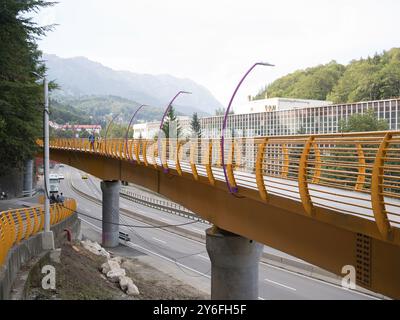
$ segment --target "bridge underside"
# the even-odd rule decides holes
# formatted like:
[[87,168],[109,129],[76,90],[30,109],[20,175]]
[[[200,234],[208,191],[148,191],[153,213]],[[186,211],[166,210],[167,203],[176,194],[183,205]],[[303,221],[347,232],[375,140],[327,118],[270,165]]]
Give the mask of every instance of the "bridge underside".
[[[235,197],[228,193],[225,185],[219,181],[215,186],[194,180],[192,175],[185,173],[180,177],[174,169],[166,175],[161,168],[149,167],[113,158],[109,158],[90,153],[74,152],[55,148],[51,153],[51,159],[71,166],[89,173],[103,180],[122,180],[134,183],[161,194],[191,210],[220,228],[254,240],[304,260],[338,275],[342,275],[342,268],[347,265],[353,265],[357,271],[357,285],[393,298],[400,298],[400,246],[381,240],[374,224],[354,222],[351,216],[338,216],[333,212],[322,212],[311,218],[303,214],[301,203],[273,196],[267,204],[245,194]],[[357,225],[358,228],[346,227],[344,225]],[[335,221],[336,226],[328,222]]]

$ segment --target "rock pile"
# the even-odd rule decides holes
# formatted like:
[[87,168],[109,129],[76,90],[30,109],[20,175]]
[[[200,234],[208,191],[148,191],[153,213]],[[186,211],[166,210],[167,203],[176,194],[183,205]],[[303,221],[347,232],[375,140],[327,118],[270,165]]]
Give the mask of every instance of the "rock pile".
[[122,290],[128,295],[132,296],[139,295],[139,291],[137,287],[133,282],[131,278],[127,277],[125,269],[121,268],[122,258],[120,257],[113,257],[115,258],[108,259],[108,261],[102,264],[101,269],[102,273],[106,275],[109,280],[116,283],[118,282]]
[[110,258],[110,254],[103,248],[102,249],[101,245],[96,242],[93,242],[89,240],[85,240],[81,242],[83,247],[94,254],[106,257],[108,259]]
[[140,293],[137,287],[133,282],[132,279],[126,276],[126,270],[123,268],[121,266],[123,258],[119,257],[115,257],[111,258],[109,253],[96,242],[93,242],[89,240],[84,240],[86,241],[82,241],[82,246],[89,251],[97,255],[103,256],[107,258],[107,262],[103,263],[100,269],[103,274],[111,281],[115,283],[119,283],[120,288],[128,295],[133,296],[139,295]]

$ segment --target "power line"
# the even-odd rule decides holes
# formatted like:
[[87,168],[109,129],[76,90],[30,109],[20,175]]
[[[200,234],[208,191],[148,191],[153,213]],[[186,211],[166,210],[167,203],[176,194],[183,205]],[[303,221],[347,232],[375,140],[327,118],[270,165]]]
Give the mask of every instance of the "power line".
[[[130,229],[134,234],[137,237],[156,251],[174,262],[175,264],[182,272],[191,277],[196,278],[202,277],[204,275],[197,275],[197,276],[190,274],[180,266],[178,261],[183,259],[201,254],[206,252],[204,250],[198,253],[195,253],[182,256],[178,258],[173,257],[165,254],[165,248],[161,248],[161,246],[154,244],[150,242],[146,239],[141,236],[135,229],[161,229],[169,227],[175,227],[187,225],[191,225],[200,222],[198,221],[191,221],[191,222],[180,224],[174,225],[152,226],[137,226],[128,224],[124,224],[108,222],[107,223],[124,227]],[[103,222],[103,220],[81,212],[77,210],[73,210],[69,208],[65,207],[63,203],[61,203],[61,206],[66,209],[73,212],[89,218],[94,220]],[[45,182],[45,190],[46,196],[50,199],[48,195],[48,190]],[[119,215],[119,217],[123,222],[126,221],[123,216]],[[203,274],[207,274],[211,273],[211,268]],[[177,252],[179,251],[167,249],[170,251],[174,251]],[[78,157],[73,153],[76,158]],[[159,249],[163,250],[162,253]],[[78,163],[80,161],[77,159]]]

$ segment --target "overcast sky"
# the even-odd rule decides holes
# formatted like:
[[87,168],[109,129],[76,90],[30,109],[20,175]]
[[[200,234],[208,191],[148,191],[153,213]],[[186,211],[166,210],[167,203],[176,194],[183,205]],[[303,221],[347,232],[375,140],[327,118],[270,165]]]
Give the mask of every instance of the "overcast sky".
[[243,102],[247,95],[256,94],[261,87],[279,77],[295,70],[335,60],[342,63],[347,63],[354,58],[365,57],[400,45],[399,21],[400,1],[396,0],[245,0],[141,0],[58,0],[59,4],[40,13],[38,21],[43,24],[58,23],[55,30],[40,42],[41,50],[64,57],[84,56],[117,70],[127,70],[139,73],[160,74],[170,74],[178,77],[189,78],[207,87],[224,106],[228,104],[230,96],[241,76],[256,61],[266,61],[276,64],[274,68],[258,67],[241,88],[238,102]]

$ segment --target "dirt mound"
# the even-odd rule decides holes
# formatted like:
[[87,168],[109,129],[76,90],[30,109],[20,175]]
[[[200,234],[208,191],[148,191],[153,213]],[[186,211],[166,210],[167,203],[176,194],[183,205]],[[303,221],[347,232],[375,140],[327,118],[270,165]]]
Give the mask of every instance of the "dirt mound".
[[[126,269],[127,274],[139,289],[140,295],[136,297],[131,297],[125,294],[119,287],[118,283],[112,283],[99,271],[100,267],[106,260],[106,258],[93,254],[82,247],[78,242],[73,245],[66,244],[61,248],[60,263],[56,263],[47,259],[41,261],[37,267],[32,270],[30,277],[27,295],[28,299],[33,300],[148,300],[199,299],[209,299],[207,295],[188,285],[146,264],[135,258],[123,258],[122,267]],[[42,288],[42,280],[45,275],[41,273],[43,265],[51,265],[55,267],[56,273],[56,290],[46,290]]]

